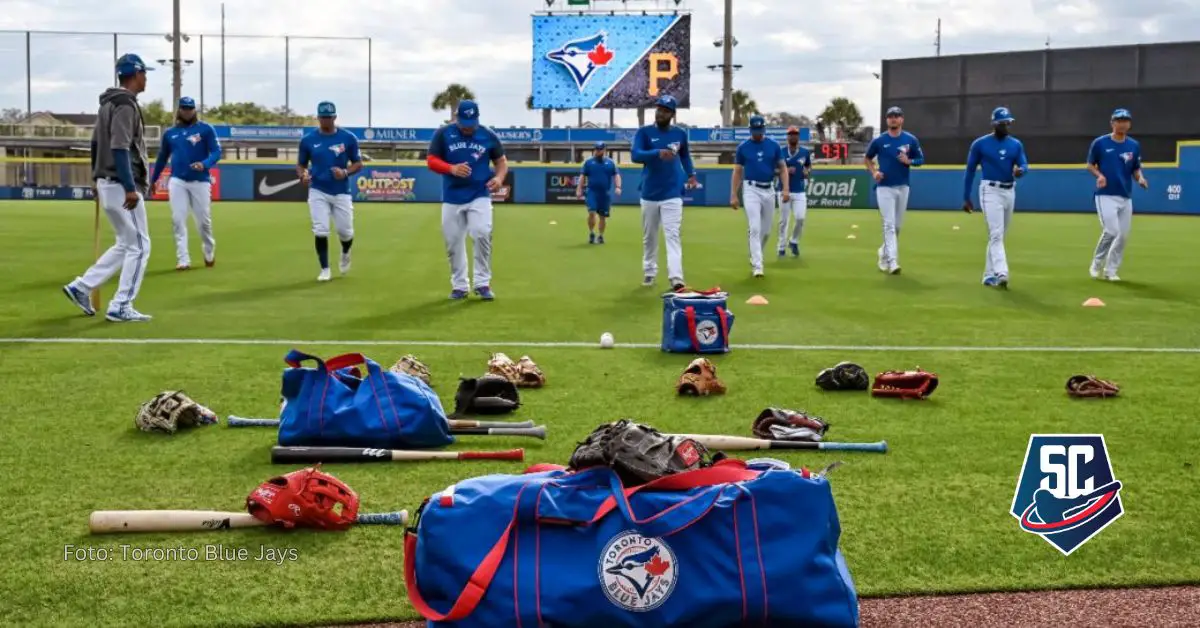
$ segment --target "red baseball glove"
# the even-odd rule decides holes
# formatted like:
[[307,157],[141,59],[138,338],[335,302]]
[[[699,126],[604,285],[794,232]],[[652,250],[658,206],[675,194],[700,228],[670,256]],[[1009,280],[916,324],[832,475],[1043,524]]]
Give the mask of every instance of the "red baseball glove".
[[321,470],[317,467],[301,469],[282,476],[274,477],[264,482],[249,495],[246,503],[249,513],[261,520],[289,529],[297,527],[331,530],[346,530],[356,521],[360,498],[348,485]]
[[920,399],[927,398],[938,386],[938,374],[925,371],[918,367],[915,371],[889,371],[881,373],[876,376],[872,391],[872,396]]

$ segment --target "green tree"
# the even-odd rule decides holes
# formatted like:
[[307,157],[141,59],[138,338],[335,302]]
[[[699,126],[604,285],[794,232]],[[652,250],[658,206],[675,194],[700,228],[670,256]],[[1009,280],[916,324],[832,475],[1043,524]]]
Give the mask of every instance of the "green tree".
[[844,136],[848,137],[855,133],[861,126],[864,121],[860,111],[854,102],[844,97],[834,97],[818,117],[819,131],[824,136],[824,130],[832,126],[838,127]]
[[741,90],[734,90],[731,94],[731,103],[732,123],[735,127],[746,126],[749,122],[749,117],[758,112],[758,105],[748,92]]
[[162,100],[154,100],[142,105],[143,120],[146,126],[168,127],[174,124],[175,112],[166,108]]
[[[219,106],[207,108],[203,117],[206,121],[215,124],[263,126],[315,126],[317,122],[315,116],[305,116],[299,114],[287,107],[281,106],[272,109],[254,102],[232,102]],[[175,113],[171,112],[172,118]]]
[[443,90],[435,95],[431,103],[431,108],[436,111],[444,109],[450,111],[450,121],[454,120],[458,103],[464,100],[475,100],[475,95],[471,89],[463,85],[456,83],[452,83]]

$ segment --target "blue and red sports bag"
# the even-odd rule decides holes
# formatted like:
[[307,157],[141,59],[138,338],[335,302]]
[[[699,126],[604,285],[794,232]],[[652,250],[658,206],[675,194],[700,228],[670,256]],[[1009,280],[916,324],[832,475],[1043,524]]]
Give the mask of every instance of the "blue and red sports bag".
[[625,488],[611,468],[599,467],[574,473],[558,470],[519,475],[492,475],[466,480],[431,496],[423,503],[405,541],[405,574],[409,599],[431,627],[480,628],[606,628],[685,627],[689,628],[855,626],[858,622],[857,594],[838,545],[840,526],[829,482],[804,470],[751,470],[741,460],[725,459],[709,467],[670,476],[635,488]]
[[668,293],[663,295],[663,315],[661,351],[677,353],[713,354],[730,352],[730,333],[734,323],[734,314],[727,309],[727,293],[716,288],[704,291],[692,291]]
[[[429,386],[416,377],[384,370],[375,362],[358,353],[344,354],[325,361],[293,349],[285,358],[288,367],[282,374],[282,405],[277,443],[282,446],[329,446],[395,449],[431,448],[452,444],[455,440],[450,433],[449,422],[439,399]],[[318,365],[314,368],[303,367],[302,362],[312,360]],[[357,365],[366,365],[367,375],[362,377]]]

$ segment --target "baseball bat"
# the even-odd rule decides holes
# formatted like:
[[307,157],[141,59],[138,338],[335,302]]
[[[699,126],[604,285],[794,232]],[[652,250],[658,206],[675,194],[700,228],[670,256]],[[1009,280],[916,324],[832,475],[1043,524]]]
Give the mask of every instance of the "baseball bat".
[[[93,511],[89,517],[89,530],[94,534],[126,532],[158,532],[218,530],[257,527],[264,527],[269,524],[245,512],[198,510],[117,510],[113,511]],[[408,510],[402,510],[397,512],[359,514],[356,520],[357,524],[404,525],[408,521]]]
[[453,460],[524,460],[524,449],[517,449],[498,451],[457,451],[396,450],[388,449],[341,447],[305,447],[273,446],[271,453],[271,463],[366,462],[419,461],[444,459]]
[[523,428],[513,428],[509,427],[495,428],[487,428],[483,427],[475,428],[465,428],[451,427],[451,434],[456,435],[481,435],[504,436],[523,436],[537,438],[542,440],[546,440],[546,425],[533,427]]
[[[98,194],[94,194],[94,252],[93,259],[99,259],[101,253],[100,248],[100,203]],[[99,286],[91,289],[90,298],[91,308],[96,311],[101,310]]]
[[[474,428],[498,428],[502,429],[523,428],[535,428],[533,421],[514,422],[496,421],[455,420],[451,419],[449,423],[450,427],[458,433],[469,434],[474,432],[462,431],[457,430],[466,430]],[[278,427],[281,419],[261,418],[249,418],[230,415],[227,419],[227,426],[232,427]]]
[[731,451],[774,449],[780,450],[785,449],[860,451],[885,453],[889,450],[886,440],[870,443],[820,442],[776,440],[724,435],[672,434],[668,436],[677,436],[692,439],[711,449]]

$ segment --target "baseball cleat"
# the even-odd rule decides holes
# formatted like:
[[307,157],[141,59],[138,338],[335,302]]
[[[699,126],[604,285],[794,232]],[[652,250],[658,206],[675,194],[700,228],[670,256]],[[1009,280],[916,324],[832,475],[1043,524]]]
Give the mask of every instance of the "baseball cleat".
[[215,266],[215,258],[208,260],[205,261],[205,266],[210,268],[214,266]]
[[1105,277],[1106,280],[1112,282],[1117,282],[1121,281],[1118,275],[1114,274],[1110,274]]
[[339,266],[339,270],[341,274],[347,274],[351,267],[351,256],[350,252],[345,252],[341,254]]
[[596,242],[596,237],[594,233],[589,233],[589,241],[588,239],[589,244],[595,244]]
[[997,285],[997,277],[989,275],[982,280],[982,284],[985,286],[993,287]]
[[654,285],[655,281],[655,277],[650,275],[646,275],[642,282],[642,286],[650,286]]
[[184,271],[189,270],[191,269],[190,264],[184,263],[177,264],[175,268],[176,271]]
[[468,298],[468,290],[453,289],[449,296],[450,300],[462,300]]
[[603,235],[599,235],[596,240],[597,244],[604,244],[605,242],[604,237]]
[[677,292],[682,291],[686,289],[686,284],[680,279],[671,279],[671,285],[672,291]]
[[76,288],[69,284],[63,286],[62,291],[68,298],[88,316],[94,316],[96,312],[91,306],[88,294]]
[[777,250],[777,254],[779,258],[783,258],[786,254],[786,250],[783,248],[781,248]]
[[752,272],[752,276],[756,278],[760,278],[764,277],[764,273],[762,269],[757,269]]
[[887,267],[887,272],[892,275],[897,275],[901,273],[901,267],[897,264],[893,263]]
[[322,282],[331,281],[331,271],[327,268],[323,268],[317,278],[317,281]]
[[799,248],[798,243],[792,241],[789,245],[793,257],[799,257]]
[[1090,267],[1089,272],[1090,276],[1095,279],[1099,278],[1101,274],[1101,268],[1098,264],[1094,264]]
[[106,314],[106,320],[113,322],[143,322],[150,321],[153,317],[141,313],[137,311],[129,304],[117,310],[109,310]]
[[1007,289],[1009,281],[1007,275],[999,275],[997,278],[997,285],[1001,288]]
[[887,262],[882,259],[878,261],[877,265],[880,271],[885,273],[889,271],[889,266]]
[[495,296],[489,286],[481,286],[474,289],[475,293],[482,299],[488,301],[494,300]]

